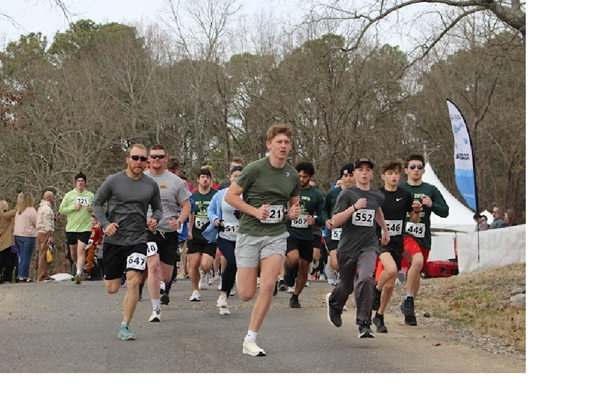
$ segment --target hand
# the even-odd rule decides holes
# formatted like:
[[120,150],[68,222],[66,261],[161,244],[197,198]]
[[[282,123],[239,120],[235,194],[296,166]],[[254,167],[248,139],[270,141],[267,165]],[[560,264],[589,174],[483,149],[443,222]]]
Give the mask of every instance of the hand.
[[358,210],[366,208],[367,202],[366,198],[360,198],[354,205],[354,207]]
[[110,237],[114,235],[119,227],[118,223],[114,222],[112,222],[107,226],[105,230],[105,234]]
[[330,230],[334,229],[333,228],[332,222],[331,219],[330,219],[326,221],[326,227]]
[[219,219],[215,219],[213,224],[214,224],[215,227],[219,227],[220,225],[220,221]]
[[301,203],[297,202],[290,207],[288,211],[288,217],[290,220],[294,220],[298,218],[300,214],[301,208],[300,209],[300,204]]
[[147,220],[147,225],[150,231],[155,232],[158,224],[157,220],[153,218],[151,218]]
[[53,237],[54,236],[50,235],[47,241],[48,246],[49,245],[52,245],[54,241],[53,242]]
[[389,233],[387,230],[383,231],[382,229],[382,236],[380,241],[382,245],[386,245],[389,243],[390,239]]
[[260,207],[255,209],[254,216],[258,219],[262,221],[266,220],[268,218],[269,214],[270,204],[265,204]]
[[179,224],[178,220],[172,217],[171,218],[169,222],[169,227],[174,230],[177,230],[179,228]]
[[412,207],[414,212],[420,213],[422,209],[422,204],[417,200],[413,200]]
[[88,205],[87,208],[90,213],[94,212],[93,211],[93,209],[91,205]]
[[316,221],[314,217],[312,215],[308,215],[307,218],[307,223],[310,227],[311,226],[315,225]]
[[431,208],[432,204],[432,202],[431,198],[425,195],[423,195],[422,199],[423,205],[427,206],[427,207]]
[[74,206],[75,211],[76,210],[79,210],[81,208],[81,204],[78,202],[76,202]]

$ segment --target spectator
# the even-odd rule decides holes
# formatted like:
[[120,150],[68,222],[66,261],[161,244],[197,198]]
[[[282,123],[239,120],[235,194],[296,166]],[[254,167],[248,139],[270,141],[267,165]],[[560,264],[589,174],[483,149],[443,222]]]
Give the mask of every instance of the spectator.
[[23,200],[17,205],[17,213],[14,220],[14,229],[15,241],[19,249],[19,254],[17,278],[17,282],[29,282],[33,281],[29,277],[29,271],[32,255],[35,248],[37,233],[36,223],[37,217],[37,211],[33,206],[34,200],[33,195],[28,192],[23,194]]
[[504,220],[507,227],[509,226],[513,226],[517,225],[515,213],[513,209],[507,209],[505,213],[504,214]]
[[487,217],[484,215],[479,214],[481,213],[476,213],[473,217],[473,218],[476,223],[475,231],[484,231],[489,229],[490,227],[487,221]]
[[489,229],[493,229],[506,227],[506,225],[504,219],[503,219],[501,211],[499,207],[494,207],[493,210],[492,215],[494,219],[489,227]]
[[99,224],[97,219],[93,213],[91,216],[91,232],[90,236],[86,250],[86,271],[85,275],[87,280],[92,279],[92,269],[94,265],[94,259],[96,251],[99,245],[102,244],[103,238],[103,234],[101,226]]
[[0,283],[7,282],[11,282],[15,263],[15,255],[12,251],[12,247],[14,244],[14,218],[17,212],[16,208],[12,210],[8,210],[8,203],[2,199],[0,202]]
[[38,266],[37,281],[41,282],[49,278],[49,265],[46,258],[46,253],[50,244],[53,244],[54,220],[54,212],[52,208],[54,201],[54,195],[52,191],[45,191],[38,208],[36,221],[38,250]]

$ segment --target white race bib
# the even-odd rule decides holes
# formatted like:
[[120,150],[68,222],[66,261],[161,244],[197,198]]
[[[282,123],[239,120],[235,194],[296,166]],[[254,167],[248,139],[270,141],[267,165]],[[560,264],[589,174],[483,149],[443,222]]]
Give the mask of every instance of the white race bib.
[[307,215],[300,215],[299,217],[291,222],[291,226],[295,228],[308,228]]
[[388,231],[390,237],[394,236],[398,236],[402,234],[402,232],[403,220],[385,220],[385,221]]
[[146,267],[146,256],[140,253],[133,253],[127,258],[126,269],[127,270],[131,270],[144,271]]
[[259,220],[263,223],[272,224],[281,222],[284,218],[284,206],[282,205],[270,205],[269,210],[269,215],[267,219],[265,220]]
[[341,237],[341,233],[342,231],[341,227],[336,228],[332,229],[331,235],[331,239],[337,241],[339,241]]
[[406,227],[406,232],[417,238],[424,238],[426,229],[424,223],[419,223],[407,222]]
[[207,221],[208,223],[208,219],[205,218],[195,217],[195,227],[198,229],[202,229],[202,227]]
[[352,215],[352,224],[357,226],[372,227],[374,223],[375,215],[375,210],[367,209],[361,209],[356,211]]
[[158,253],[158,249],[157,244],[156,242],[148,242],[147,245],[147,257],[150,257],[155,255]]
[[82,206],[86,206],[90,205],[90,203],[89,198],[85,197],[76,197],[74,201]]
[[235,234],[238,232],[239,228],[239,224],[231,223],[226,223],[224,226],[224,233],[231,234]]

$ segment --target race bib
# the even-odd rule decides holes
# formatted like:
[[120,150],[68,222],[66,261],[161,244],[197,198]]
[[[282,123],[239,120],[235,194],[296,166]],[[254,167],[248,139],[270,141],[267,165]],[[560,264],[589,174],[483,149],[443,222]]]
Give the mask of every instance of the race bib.
[[131,270],[144,271],[146,267],[146,256],[140,253],[133,253],[127,257],[126,270]]
[[425,224],[423,223],[418,223],[408,222],[406,225],[406,232],[417,238],[424,238],[426,229],[425,228]]
[[300,215],[299,217],[291,222],[291,226],[295,228],[308,228],[307,215]]
[[195,227],[198,229],[202,229],[203,225],[207,222],[208,222],[208,219],[206,218],[195,217]]
[[395,236],[401,235],[402,233],[403,220],[385,220],[385,221],[388,231],[390,237]]
[[90,205],[90,203],[89,198],[85,197],[76,197],[74,201],[82,206],[86,206]]
[[374,223],[375,210],[366,209],[362,209],[354,212],[352,216],[352,224],[357,226],[372,227]]
[[147,245],[147,257],[150,257],[155,255],[158,253],[158,249],[157,244],[156,242],[148,242]]
[[284,218],[284,206],[282,205],[271,205],[269,208],[269,215],[267,219],[265,220],[259,220],[263,223],[272,224],[281,222]]
[[239,229],[239,224],[231,223],[226,223],[224,226],[224,233],[231,234],[237,234],[237,233]]
[[339,241],[341,237],[341,234],[342,230],[339,226],[339,228],[336,228],[332,229],[331,235],[331,239],[337,241]]

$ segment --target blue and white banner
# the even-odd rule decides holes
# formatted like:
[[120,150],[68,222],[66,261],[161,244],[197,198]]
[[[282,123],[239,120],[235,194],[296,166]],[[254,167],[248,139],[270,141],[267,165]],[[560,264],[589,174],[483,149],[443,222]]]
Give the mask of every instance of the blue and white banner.
[[474,162],[472,146],[468,129],[466,122],[457,106],[449,100],[446,100],[448,106],[451,123],[455,142],[454,146],[455,174],[455,178],[458,190],[467,203],[470,208],[478,212],[477,192],[475,178]]

